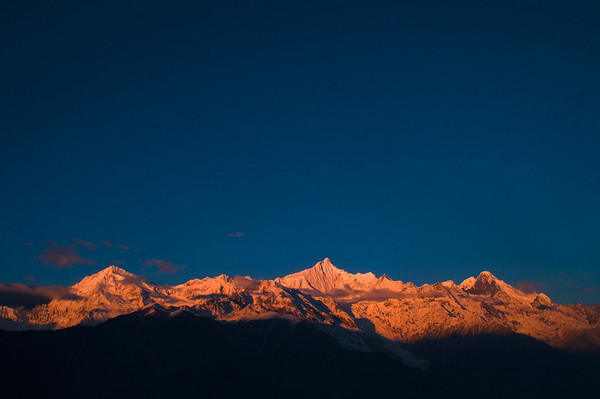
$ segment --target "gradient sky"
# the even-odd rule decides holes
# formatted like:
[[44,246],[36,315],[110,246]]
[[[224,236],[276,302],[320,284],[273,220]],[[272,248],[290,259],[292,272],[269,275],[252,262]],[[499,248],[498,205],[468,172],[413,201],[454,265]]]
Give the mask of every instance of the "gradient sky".
[[592,1],[360,2],[287,1],[267,2],[50,2],[44,5],[8,0],[0,5],[0,133],[0,218],[1,282],[68,285],[113,263],[158,283],[180,283],[192,278],[222,274],[272,278],[307,268],[326,256],[348,272],[370,271],[419,284],[462,279],[486,269],[510,283],[525,282],[560,303],[600,303],[600,3]]

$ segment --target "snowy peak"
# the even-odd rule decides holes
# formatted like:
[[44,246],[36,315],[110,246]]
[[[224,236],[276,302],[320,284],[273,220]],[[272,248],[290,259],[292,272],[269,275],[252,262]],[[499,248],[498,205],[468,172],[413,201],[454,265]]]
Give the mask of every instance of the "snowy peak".
[[123,287],[145,287],[148,285],[138,276],[113,265],[106,268],[92,275],[85,277],[78,283],[72,286],[75,293],[86,296],[99,292],[110,292],[121,291]]
[[459,287],[465,291],[466,291],[472,288],[475,282],[475,277],[469,277],[463,281],[459,286]]
[[178,297],[185,298],[192,298],[204,295],[232,295],[239,291],[239,290],[233,279],[223,274],[213,278],[207,277],[201,280],[199,279],[194,279],[172,288],[172,292],[176,293]]
[[[310,277],[319,286],[319,282],[332,282],[341,278],[339,277],[346,275],[351,275],[343,270],[338,268],[332,264],[329,258],[325,258],[324,260],[317,263],[311,268],[295,274],[298,275],[302,275]],[[318,287],[314,288],[319,289]]]
[[316,263],[312,268],[313,269],[321,270],[323,272],[338,272],[342,270],[335,267],[332,263],[330,259],[326,257],[321,261]]
[[464,291],[476,295],[493,296],[502,290],[502,282],[494,276],[491,272],[487,271],[482,271],[476,279],[472,281],[473,285]]
[[[468,294],[481,296],[492,297],[508,300],[532,301],[538,296],[536,292],[530,293],[526,293],[519,290],[495,276],[490,271],[482,271],[477,278],[471,277],[468,278],[461,283],[459,287]],[[549,298],[545,295],[541,294],[540,301],[547,303],[551,302]]]
[[479,274],[478,278],[487,279],[499,280],[498,278],[494,276],[491,272],[487,271],[483,271]]
[[325,258],[323,261],[319,262],[312,267],[297,273],[286,276],[276,280],[279,284],[289,288],[317,291],[326,294],[343,294],[344,292],[363,291],[367,290],[373,286],[377,281],[377,277],[372,273],[363,273],[352,274],[338,268],[332,264],[329,258]]
[[97,273],[98,274],[114,274],[127,275],[131,275],[133,274],[129,273],[123,269],[118,267],[114,265],[111,265]]
[[100,271],[84,278],[80,283],[84,281],[98,281],[109,278],[117,276],[121,278],[130,277],[138,277],[131,273],[130,273],[125,270],[113,265],[111,265]]
[[472,293],[476,295],[492,295],[499,290],[501,285],[506,283],[494,276],[491,272],[487,271],[483,271],[476,277],[470,277],[464,280],[459,286],[461,288],[465,291]]
[[277,279],[276,282],[286,287],[302,290],[310,294],[327,295],[343,301],[356,300],[359,298],[369,298],[375,295],[379,297],[383,295],[394,295],[414,286],[410,283],[406,284],[400,281],[395,281],[384,274],[378,278],[372,272],[351,274],[333,265],[328,257],[319,262],[309,269]]
[[390,293],[390,294],[395,292],[397,293],[405,291],[409,287],[414,286],[412,283],[406,284],[401,281],[397,281],[393,280],[385,274],[384,274],[378,278],[375,283],[371,288],[370,291],[386,291]]

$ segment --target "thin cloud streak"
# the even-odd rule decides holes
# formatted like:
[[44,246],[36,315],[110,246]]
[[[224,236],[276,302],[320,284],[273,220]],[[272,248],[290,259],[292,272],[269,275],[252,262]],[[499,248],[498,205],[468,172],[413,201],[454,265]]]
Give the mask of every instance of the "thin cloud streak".
[[90,251],[95,251],[98,249],[98,245],[92,242],[84,240],[84,239],[77,237],[73,238],[73,240],[76,244],[80,246],[85,248]]
[[129,250],[132,248],[128,246],[121,244],[115,244],[109,241],[105,240],[102,241],[102,242],[107,248],[111,248],[113,247],[118,248],[124,250]]

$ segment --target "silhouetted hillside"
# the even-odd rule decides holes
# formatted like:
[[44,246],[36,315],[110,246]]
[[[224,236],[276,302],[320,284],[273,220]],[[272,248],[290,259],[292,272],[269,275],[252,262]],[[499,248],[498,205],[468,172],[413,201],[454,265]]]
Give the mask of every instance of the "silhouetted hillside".
[[564,397],[569,394],[574,397],[591,397],[598,392],[599,358],[569,354],[555,350],[535,340],[516,335],[496,336],[455,337],[436,341],[422,341],[411,346],[412,352],[430,361],[430,368],[424,372],[402,365],[399,359],[381,352],[362,352],[346,349],[333,336],[306,322],[294,323],[281,319],[227,323],[183,313],[174,317],[153,309],[146,310],[112,319],[95,327],[75,327],[57,331],[0,332],[0,371],[3,387],[10,387],[12,398],[136,398],[151,397],[204,398],[208,397],[231,398],[332,398],[363,397],[367,398],[408,397]]

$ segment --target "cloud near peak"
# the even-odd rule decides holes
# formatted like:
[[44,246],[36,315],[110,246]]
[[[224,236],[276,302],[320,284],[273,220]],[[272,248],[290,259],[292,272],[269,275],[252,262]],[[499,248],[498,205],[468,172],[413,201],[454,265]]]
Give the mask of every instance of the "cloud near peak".
[[93,260],[81,257],[75,244],[70,245],[72,246],[67,247],[59,245],[53,245],[47,248],[40,254],[33,258],[38,259],[45,265],[51,265],[57,268],[70,268],[74,265],[93,265],[97,263]]
[[71,299],[75,298],[69,287],[55,286],[33,286],[17,283],[0,283],[0,305],[3,305],[17,308],[22,307],[30,309],[40,304],[45,304],[56,298],[65,299]]
[[173,274],[180,270],[186,266],[180,265],[176,265],[166,261],[158,259],[150,259],[143,261],[144,265],[143,269],[157,267],[157,274]]
[[527,294],[544,292],[545,288],[546,288],[544,283],[535,281],[520,281],[515,284],[516,288],[521,291]]

